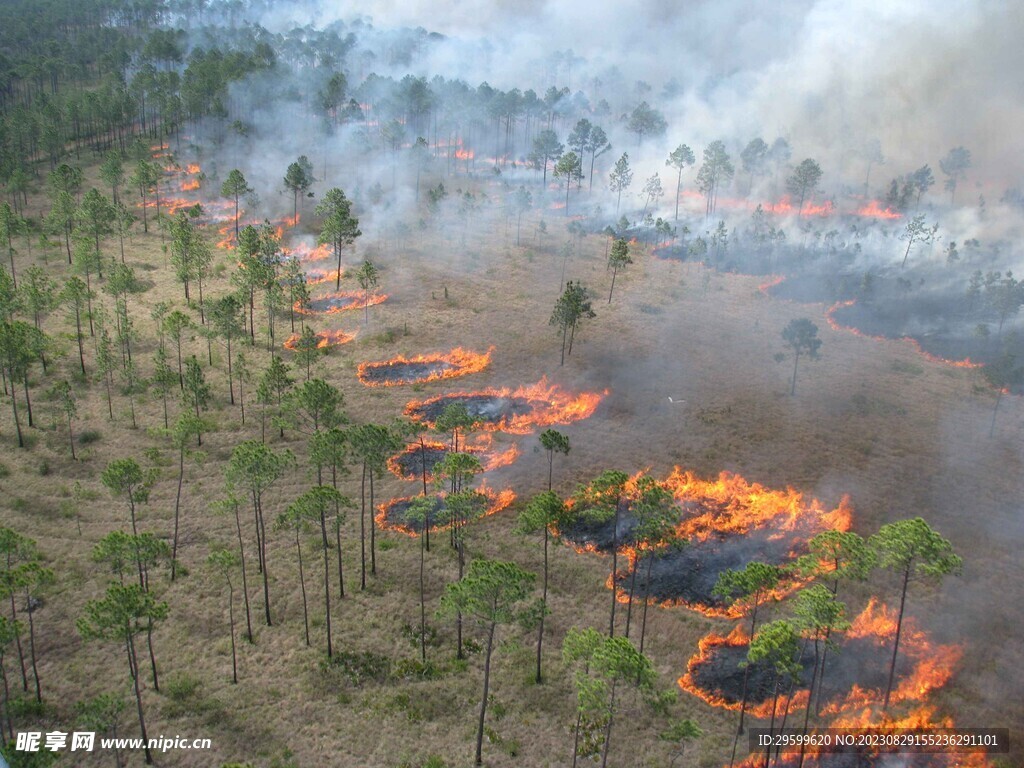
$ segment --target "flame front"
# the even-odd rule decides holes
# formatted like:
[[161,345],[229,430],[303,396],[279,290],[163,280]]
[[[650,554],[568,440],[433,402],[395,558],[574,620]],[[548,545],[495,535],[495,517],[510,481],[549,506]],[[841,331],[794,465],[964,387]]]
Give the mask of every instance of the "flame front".
[[[485,472],[512,464],[518,457],[520,453],[518,446],[514,444],[502,452],[493,449],[493,436],[485,433],[475,436],[472,443],[460,445],[460,452],[468,453],[477,456]],[[398,478],[409,481],[422,480],[422,466],[418,457],[422,446],[415,442],[402,451],[390,457],[387,461],[387,468]],[[451,448],[450,444],[437,441],[424,441],[423,446],[427,451],[448,452]],[[429,483],[434,479],[429,467],[425,476]],[[411,467],[414,471],[406,471],[406,467]]]
[[[891,694],[891,706],[902,703],[911,706],[907,715],[884,716],[880,710],[885,691],[874,688],[864,689],[854,682],[848,691],[825,701],[820,716],[831,719],[821,723],[833,728],[862,728],[870,726],[903,728],[952,727],[951,719],[936,720],[933,709],[923,706],[930,694],[948,684],[963,650],[958,646],[933,644],[911,619],[904,619],[899,657],[910,664]],[[831,658],[840,658],[853,641],[865,641],[872,655],[866,663],[877,663],[880,671],[884,672],[896,633],[895,613],[872,598],[841,638],[832,637],[840,644]],[[699,641],[697,653],[688,660],[686,673],[677,681],[681,689],[716,707],[738,711],[742,705],[741,701],[697,684],[698,668],[713,662],[715,654],[725,649],[745,649],[749,644],[749,636],[743,627],[738,626],[725,636],[713,632]],[[810,695],[805,687],[793,692],[791,699],[780,696],[776,713],[804,709]],[[772,700],[769,696],[765,701],[747,703],[746,711],[751,717],[768,718],[772,712]],[[957,754],[946,757],[969,758],[967,762],[952,762],[947,765],[987,765],[980,755]],[[738,765],[761,765],[758,760]]]
[[492,422],[482,421],[478,428],[487,431],[501,431],[512,434],[529,434],[538,428],[558,424],[568,424],[590,417],[608,392],[600,393],[588,392],[573,394],[563,391],[556,385],[548,383],[545,377],[535,384],[514,389],[508,388],[488,388],[475,392],[442,395],[420,401],[412,401],[406,405],[404,413],[411,419],[433,427],[433,421],[424,417],[420,411],[436,403],[470,397],[491,397],[499,399],[517,399],[525,402],[530,406],[529,413],[511,415]]
[[834,316],[839,310],[856,305],[856,300],[837,301],[827,309],[825,315],[827,321],[832,330],[849,332],[857,336],[878,341],[895,341],[907,343],[920,355],[931,362],[967,369],[981,368],[985,364],[972,361],[969,357],[962,360],[952,360],[935,355],[924,350],[918,340],[910,336],[896,337],[888,337],[866,333],[853,326],[843,325]]
[[894,220],[902,218],[902,214],[887,207],[883,209],[877,200],[871,200],[869,203],[859,208],[856,213],[860,216],[890,220]]
[[[407,357],[400,355],[385,361],[360,363],[356,375],[365,386],[396,386],[413,383],[421,383],[443,379],[460,377],[469,374],[481,372],[489,366],[494,349],[492,345],[485,353],[477,353],[457,347],[446,353],[432,353]],[[400,373],[402,367],[420,364],[446,364],[423,377],[414,379],[396,378],[387,378],[386,373],[390,370]],[[375,372],[384,373],[383,378],[378,379],[372,378]]]
[[313,298],[310,304],[315,305],[327,304],[326,308],[322,309],[307,306],[303,306],[301,302],[296,302],[293,309],[300,314],[313,315],[328,315],[354,309],[360,309],[366,306],[374,306],[382,303],[387,300],[388,295],[380,293],[371,293],[367,295],[360,291],[337,291]]
[[[378,505],[374,520],[381,529],[397,531],[413,537],[418,537],[419,531],[403,523],[396,523],[388,520],[388,513],[394,507],[400,504],[405,503],[416,497],[409,496],[396,498]],[[483,516],[490,516],[507,508],[515,501],[516,495],[510,488],[500,491],[496,491],[484,483],[476,490],[487,498],[487,506]],[[447,530],[450,526],[450,522],[440,524],[436,522],[430,527],[430,531]],[[436,496],[442,500],[447,494],[440,493]]]
[[[317,349],[325,349],[330,347],[337,346],[350,342],[357,336],[354,332],[350,334],[340,330],[326,330],[317,332],[316,335],[318,340],[317,345]],[[301,334],[292,334],[283,344],[284,348],[294,351],[297,350],[299,342],[301,339]]]

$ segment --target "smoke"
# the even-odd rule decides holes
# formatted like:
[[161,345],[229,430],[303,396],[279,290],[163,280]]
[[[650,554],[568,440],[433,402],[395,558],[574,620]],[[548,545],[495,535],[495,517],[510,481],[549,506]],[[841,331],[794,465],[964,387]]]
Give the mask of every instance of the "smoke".
[[[972,182],[1001,190],[1016,184],[1022,171],[1017,128],[1022,122],[1020,33],[1024,30],[1024,9],[1020,4],[991,1],[936,3],[908,0],[883,3],[825,0],[769,4],[710,1],[681,4],[658,0],[627,4],[596,4],[530,1],[432,3],[386,0],[374,4],[372,19],[354,19],[343,5],[311,2],[276,6],[257,20],[273,31],[354,22],[364,45],[372,38],[387,41],[387,53],[374,58],[373,70],[396,75],[460,77],[473,87],[485,81],[498,88],[533,88],[540,93],[550,85],[584,92],[593,104],[605,97],[617,113],[647,98],[665,111],[671,129],[660,152],[683,140],[699,147],[719,137],[739,147],[757,135],[789,137],[797,158],[816,157],[826,171],[825,184],[857,180],[864,174],[863,148],[870,139],[879,139],[888,168],[899,173],[930,163],[938,175],[938,162],[952,146],[966,146],[973,154]],[[404,44],[398,44],[397,28],[408,28]],[[413,44],[408,36],[415,27],[422,33]],[[651,86],[650,93],[636,87],[639,80]],[[445,36],[426,36],[425,29]]]

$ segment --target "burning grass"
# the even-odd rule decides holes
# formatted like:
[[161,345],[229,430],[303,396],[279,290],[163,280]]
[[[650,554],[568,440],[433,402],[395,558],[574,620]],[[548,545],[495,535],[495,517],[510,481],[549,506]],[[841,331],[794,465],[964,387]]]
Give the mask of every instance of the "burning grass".
[[844,324],[837,319],[836,315],[843,310],[847,310],[857,306],[856,300],[838,301],[831,305],[826,312],[826,319],[833,330],[850,332],[855,335],[879,341],[902,341],[910,344],[918,354],[932,362],[968,369],[983,367],[983,363],[973,361],[969,358],[958,360],[949,359],[927,352],[916,338],[909,336],[892,337],[867,333],[852,325]]
[[[630,540],[632,522],[628,512],[620,514],[618,539],[623,545],[622,550],[629,558],[629,571],[620,575],[614,586],[618,591],[620,601],[628,602],[629,595],[623,586],[628,583],[634,587],[634,598],[665,606],[683,605],[710,616],[737,617],[744,615],[750,606],[741,601],[729,605],[711,593],[719,577],[727,570],[741,570],[750,562],[758,561],[782,566],[803,554],[806,541],[823,530],[847,530],[850,525],[850,508],[845,497],[836,509],[827,510],[815,499],[807,499],[795,489],[773,490],[725,471],[715,480],[703,480],[676,467],[664,482],[679,506],[680,520],[674,534],[683,545],[667,547],[663,552],[638,560],[638,552]],[[611,523],[599,530],[585,532],[590,538],[584,540],[584,548],[599,550],[611,547]],[[780,598],[797,587],[800,581],[786,577],[773,592],[773,597]],[[631,571],[638,568],[634,584]],[[566,532],[567,538],[574,539],[574,533]]]
[[[872,599],[842,637],[832,637],[839,647],[827,653],[821,691],[822,715],[844,716],[880,705],[888,677],[888,665],[896,629],[895,614]],[[749,638],[743,627],[739,626],[726,636],[713,633],[699,641],[698,652],[688,661],[686,674],[677,681],[680,687],[714,706],[735,710],[740,708],[743,689],[744,670],[738,665],[746,659]],[[896,684],[891,698],[892,704],[923,702],[932,691],[948,684],[961,655],[959,646],[936,645],[909,620],[905,620],[896,670]],[[747,674],[747,712],[755,717],[770,718],[772,706],[772,671],[766,663],[750,665]],[[789,705],[790,711],[805,708],[808,698],[808,688],[814,661],[813,648],[809,643],[799,660],[803,669]],[[784,707],[784,696],[778,706]]]
[[[423,528],[422,524],[410,521],[407,516],[412,500],[417,497],[410,496],[393,499],[378,506],[375,520],[380,528],[397,531],[413,536],[418,536]],[[482,494],[488,499],[484,516],[493,515],[509,507],[515,499],[515,494],[510,488],[498,492],[483,484],[477,492]],[[432,497],[434,504],[427,516],[427,526],[431,531],[447,529],[451,524],[444,502],[445,494],[437,494]]]
[[434,353],[414,356],[409,358],[400,355],[385,361],[360,363],[357,374],[360,381],[366,386],[397,386],[458,377],[479,372],[488,367],[494,349],[492,345],[485,353],[478,353],[456,347],[447,353]]
[[[317,348],[324,349],[345,344],[351,341],[356,337],[355,333],[347,333],[341,330],[327,330],[316,332],[317,340]],[[294,351],[298,348],[298,344],[301,338],[301,334],[292,334],[283,344],[284,348],[289,350]]]
[[[389,470],[399,478],[410,481],[421,480],[425,474],[427,483],[433,480],[432,471],[434,467],[441,462],[450,450],[450,444],[434,441],[424,441],[423,445],[417,444],[411,445],[401,452],[389,458],[387,464]],[[519,448],[514,445],[503,451],[492,450],[493,440],[490,435],[479,435],[474,444],[460,446],[460,452],[477,455],[485,472],[511,464],[519,457]]]
[[298,301],[294,306],[294,310],[302,314],[313,315],[328,315],[355,309],[360,309],[366,306],[374,306],[382,303],[387,300],[388,295],[377,293],[365,294],[361,291],[338,291],[319,297],[311,299],[305,307]]
[[556,385],[548,384],[546,378],[542,378],[538,383],[513,390],[509,388],[490,388],[477,392],[445,394],[421,401],[412,401],[406,405],[405,414],[413,420],[432,426],[449,404],[461,403],[478,422],[479,428],[488,431],[501,431],[513,434],[528,434],[537,428],[557,424],[568,424],[587,418],[593,414],[604,395],[599,393],[585,393],[573,394],[565,392]]

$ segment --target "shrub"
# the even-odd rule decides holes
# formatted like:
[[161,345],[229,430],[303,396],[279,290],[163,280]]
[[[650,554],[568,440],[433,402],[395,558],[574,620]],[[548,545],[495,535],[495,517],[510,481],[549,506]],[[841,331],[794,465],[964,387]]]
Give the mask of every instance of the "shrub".
[[79,445],[88,445],[97,442],[101,439],[102,435],[98,430],[82,430],[77,437]]
[[339,651],[327,663],[331,666],[339,669],[352,685],[359,686],[366,682],[371,681],[380,683],[386,681],[391,671],[391,661],[388,657],[368,651],[364,652],[357,652]]

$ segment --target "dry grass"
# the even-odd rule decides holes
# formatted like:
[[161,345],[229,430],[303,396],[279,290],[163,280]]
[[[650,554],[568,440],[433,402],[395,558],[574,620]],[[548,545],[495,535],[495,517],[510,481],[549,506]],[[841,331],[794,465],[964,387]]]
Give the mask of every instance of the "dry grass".
[[[409,399],[458,389],[535,383],[543,375],[573,390],[611,390],[595,417],[567,428],[574,450],[555,470],[563,492],[608,467],[665,474],[675,463],[708,475],[727,469],[772,486],[792,485],[832,504],[851,493],[857,530],[868,535],[884,522],[921,514],[952,541],[966,561],[965,574],[938,594],[913,593],[908,609],[942,640],[966,643],[963,670],[939,702],[966,725],[1021,725],[1024,659],[1016,643],[1024,604],[1019,556],[1020,433],[1023,413],[1015,397],[1004,402],[996,439],[986,438],[992,394],[978,389],[979,375],[926,362],[901,343],[885,344],[828,329],[821,309],[767,300],[750,277],[713,275],[704,291],[701,267],[641,257],[617,279],[615,300],[594,299],[598,318],[582,328],[571,359],[558,367],[558,340],[547,322],[559,285],[561,235],[518,249],[500,225],[471,232],[468,248],[428,230],[399,252],[375,247],[389,301],[373,309],[364,328],[360,311],[343,313],[314,326],[360,330],[357,340],[330,353],[319,373],[344,391],[349,412],[361,421],[391,419]],[[211,416],[217,427],[185,471],[182,561],[189,573],[174,583],[156,579],[172,618],[157,630],[156,647],[167,690],[145,692],[150,734],[210,736],[213,753],[176,753],[162,764],[205,767],[236,759],[260,765],[398,766],[439,754],[453,766],[469,765],[480,676],[479,655],[462,671],[452,660],[454,628],[431,617],[441,640],[430,656],[445,672],[439,680],[356,685],[322,671],[323,614],[316,540],[304,541],[314,647],[304,647],[294,544],[285,534],[273,534],[268,555],[276,626],[264,627],[256,574],[250,578],[257,643],[240,646],[240,684],[231,686],[224,588],[203,564],[211,545],[233,546],[233,523],[210,513],[209,502],[221,495],[224,464],[234,444],[259,435],[258,410],[250,393],[244,429],[219,367],[207,375],[217,397]],[[0,508],[4,523],[37,540],[59,577],[36,621],[42,682],[53,726],[68,726],[74,701],[127,686],[124,659],[112,644],[83,644],[73,627],[85,601],[102,593],[106,580],[88,558],[94,542],[127,523],[127,512],[98,482],[106,461],[159,447],[166,465],[140,520],[142,529],[169,536],[174,495],[174,467],[167,448],[145,429],[162,425],[160,401],[150,393],[139,399],[140,430],[129,430],[125,398],[117,397],[114,423],[107,419],[101,384],[81,394],[76,430],[95,429],[102,437],[70,462],[63,429],[52,430],[43,397],[35,397],[39,429],[31,431],[32,451],[15,450],[9,413],[5,416]],[[605,626],[607,561],[554,550],[545,685],[531,683],[533,635],[503,629],[495,668],[486,762],[493,767],[564,765],[571,750],[572,692],[557,649],[570,626]],[[343,542],[349,594],[335,605],[337,648],[413,660],[419,653],[400,628],[418,621],[418,548],[399,534],[380,534],[379,575],[358,592],[358,519],[350,517]],[[497,345],[492,368],[468,379],[404,388],[370,389],[357,383],[356,362],[461,346],[482,350]],[[134,354],[147,374],[156,341],[150,311],[156,301],[183,302],[156,233],[132,241],[128,262],[154,286],[130,305],[139,335]],[[648,647],[663,687],[672,688],[701,636],[723,624],[686,611],[658,609],[652,614]],[[665,765],[668,747],[656,738],[665,722],[639,706],[619,720],[613,764]],[[514,535],[510,510],[473,527],[469,550],[540,568],[538,540]],[[773,363],[786,321],[809,315],[821,328],[823,359],[801,367],[797,398],[788,397],[788,364]],[[690,751],[692,764],[710,767],[727,760],[733,716],[681,695],[673,715],[695,718],[709,735]],[[489,482],[527,497],[541,488],[546,462],[533,437],[520,438],[523,456]],[[565,273],[600,292],[607,290],[603,239],[590,236]],[[456,565],[441,536],[427,561],[431,611]],[[310,484],[304,467],[267,493],[267,514],[273,517]],[[34,391],[74,372],[73,342],[64,341],[68,353]],[[205,288],[208,297],[228,291],[229,255],[217,253],[225,270]],[[414,493],[414,486],[387,477],[379,497]],[[36,256],[59,277],[67,267],[56,249]],[[57,313],[46,321],[50,333],[65,334],[64,322]],[[895,585],[880,576],[871,587],[893,596]],[[271,441],[305,456],[302,440]],[[203,360],[206,342],[196,337],[187,346]],[[261,366],[266,355],[258,348],[246,353]],[[358,484],[349,478],[344,491],[358,497]]]

